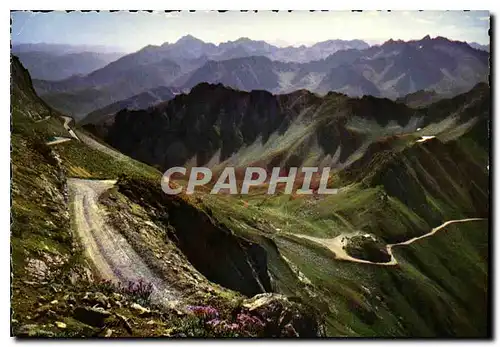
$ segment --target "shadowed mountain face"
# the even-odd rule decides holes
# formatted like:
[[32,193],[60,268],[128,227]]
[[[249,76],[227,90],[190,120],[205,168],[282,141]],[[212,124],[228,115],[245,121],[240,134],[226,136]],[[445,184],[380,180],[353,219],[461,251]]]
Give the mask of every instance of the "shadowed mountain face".
[[204,57],[208,60],[214,60],[218,61],[251,56],[265,56],[272,60],[291,62],[305,62],[322,59],[338,51],[348,49],[365,49],[370,46],[363,41],[359,40],[331,40],[317,43],[309,47],[304,46],[298,47],[287,47],[281,48],[270,44],[264,41],[257,41],[246,38],[240,38],[234,41],[223,42],[218,45],[207,43],[190,35],[181,38],[175,43],[165,43],[159,46],[150,45],[131,55],[138,56],[144,58],[149,57],[160,56],[175,61],[182,66],[184,66],[184,61],[193,61]]
[[[465,92],[478,83],[487,81],[489,73],[489,53],[473,48],[464,42],[453,41],[440,37],[432,39],[428,36],[420,40],[405,42],[391,40],[380,46],[358,49],[361,44],[339,44],[336,40],[319,43],[309,48],[311,52],[333,52],[328,54],[310,54],[318,60],[286,60],[277,53],[284,51],[262,41],[243,39],[216,46],[188,36],[173,44],[165,44],[161,46],[148,46],[135,53],[126,56],[84,77],[75,77],[56,82],[35,80],[35,88],[49,104],[78,118],[108,105],[161,86],[173,86],[186,91],[200,83],[221,83],[229,87],[245,91],[266,90],[272,93],[289,93],[299,89],[305,89],[323,95],[331,91],[341,92],[349,96],[370,95],[394,99],[421,90],[433,91],[446,98]],[[289,47],[283,50],[293,50],[298,48]]]
[[429,91],[421,90],[414,93],[408,94],[403,97],[398,98],[396,101],[406,104],[408,106],[415,108],[426,106],[431,104],[443,98],[443,96],[439,94],[434,91]]
[[172,99],[175,95],[180,94],[180,89],[169,87],[158,87],[139,94],[127,99],[119,101],[92,112],[86,116],[82,122],[82,124],[99,122],[100,120],[113,115],[123,109],[136,110],[145,109],[152,105],[161,103]]
[[299,91],[284,95],[273,95],[265,91],[242,92],[219,85],[202,83],[193,88],[190,93],[177,96],[171,101],[146,110],[132,111],[124,110],[87,126],[114,147],[135,158],[162,169],[183,165],[214,166],[221,164],[243,166],[257,163],[263,167],[280,166],[284,167],[313,165],[328,166],[339,169],[347,166],[359,157],[373,141],[381,137],[410,134],[418,138],[417,129],[434,126],[433,134],[445,132],[460,126],[469,127],[476,123],[476,117],[483,117],[486,109],[487,87],[480,85],[467,94],[426,108],[412,109],[401,103],[366,96],[360,99],[353,99],[341,94],[333,93],[320,97],[307,91]]

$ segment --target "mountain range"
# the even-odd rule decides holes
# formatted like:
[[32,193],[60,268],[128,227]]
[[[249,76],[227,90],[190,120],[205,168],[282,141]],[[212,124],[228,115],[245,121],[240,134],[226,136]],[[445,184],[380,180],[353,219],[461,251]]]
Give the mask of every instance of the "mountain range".
[[[242,39],[217,45],[206,43],[191,36],[185,36],[175,43],[158,46],[147,46],[137,52],[127,55],[85,76],[75,76],[59,81],[34,80],[34,84],[37,91],[45,101],[55,108],[81,120],[86,114],[159,87],[174,87],[186,92],[201,82],[218,83],[241,90],[266,90],[274,94],[287,93],[300,89],[305,89],[323,96],[332,90],[351,96],[369,95],[394,99],[422,90],[434,91],[444,97],[450,97],[466,91],[478,83],[487,81],[489,76],[489,53],[472,47],[464,42],[452,41],[442,37],[431,38],[427,36],[420,40],[408,41],[396,41],[390,40],[379,46],[368,47],[359,41],[343,41],[335,40],[319,43],[310,47],[294,48],[278,48],[261,41]],[[302,49],[301,56],[308,56],[317,60],[295,59],[284,51]],[[322,54],[310,53],[318,51]]]
[[113,47],[85,45],[75,45],[47,44],[42,43],[38,44],[14,44],[12,47],[12,53],[16,55],[22,63],[30,72],[32,78],[52,81],[61,80],[76,75],[86,75],[93,71],[101,68],[123,56],[125,53],[118,51],[112,51]]
[[490,45],[482,45],[478,43],[474,42],[469,43],[469,45],[474,48],[485,51],[490,52]]

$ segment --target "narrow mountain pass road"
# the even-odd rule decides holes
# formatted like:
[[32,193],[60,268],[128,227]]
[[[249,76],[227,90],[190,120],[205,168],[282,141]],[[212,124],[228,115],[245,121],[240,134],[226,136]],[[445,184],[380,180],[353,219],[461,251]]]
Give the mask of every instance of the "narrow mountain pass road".
[[289,234],[295,236],[313,241],[326,247],[334,253],[336,259],[353,262],[383,266],[394,266],[399,263],[393,254],[393,248],[395,247],[409,245],[417,241],[431,236],[440,230],[451,224],[487,220],[484,218],[465,218],[467,219],[450,220],[434,228],[428,233],[408,240],[403,242],[392,244],[386,244],[386,252],[391,256],[391,260],[387,262],[374,262],[362,259],[354,258],[347,253],[344,248],[348,242],[348,238],[354,234],[341,234],[333,238],[325,239],[327,238],[319,238],[301,234]]
[[98,199],[101,194],[115,185],[116,181],[112,180],[90,180],[69,178],[68,183],[71,205],[71,213],[75,230],[85,250],[86,256],[91,260],[99,274],[104,279],[127,286],[129,282],[136,282],[140,280],[153,285],[153,292],[150,298],[153,303],[168,307],[175,306],[180,298],[180,294],[152,272],[148,266],[127,241],[121,233],[106,223],[106,212],[98,205]]
[[106,154],[110,156],[119,161],[129,161],[130,157],[127,156],[116,150],[106,146],[102,144],[96,140],[82,132],[78,131],[78,137],[81,141],[82,142],[91,148]]
[[74,120],[70,117],[66,116],[62,116],[63,120],[64,118],[64,123],[63,125],[64,127],[68,132],[71,136],[72,137],[78,141],[80,141],[80,140],[76,134],[73,129],[70,128],[69,123]]

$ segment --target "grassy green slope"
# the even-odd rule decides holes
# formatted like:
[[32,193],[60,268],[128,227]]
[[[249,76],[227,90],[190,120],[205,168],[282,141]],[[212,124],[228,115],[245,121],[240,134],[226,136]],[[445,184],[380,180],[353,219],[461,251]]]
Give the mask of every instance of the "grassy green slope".
[[[89,304],[82,298],[88,293],[100,292],[110,295],[117,288],[102,286],[92,275],[92,267],[82,255],[82,249],[76,241],[71,228],[66,180],[68,176],[74,176],[78,171],[85,172],[85,177],[98,178],[125,173],[145,177],[160,177],[158,172],[152,168],[144,170],[144,164],[135,162],[121,163],[74,140],[57,146],[47,146],[46,142],[55,136],[70,136],[59,113],[49,108],[33,91],[28,73],[14,56],[12,62],[11,109],[11,280],[12,335],[20,336],[70,337],[87,336],[102,336],[106,331],[88,325],[72,318],[74,306]],[[149,328],[145,334],[160,335],[165,329],[146,325],[146,319],[136,317],[136,322]],[[110,322],[116,335],[126,336],[131,334],[124,325]],[[135,315],[129,308],[124,307],[120,314],[127,317]],[[139,299],[124,294],[124,300],[135,300]],[[57,327],[55,321],[65,324],[66,328]],[[173,319],[172,324],[181,324]]]
[[[316,295],[309,298],[324,312],[329,334],[333,336],[487,336],[488,241],[489,227],[487,222],[472,222],[449,226],[435,235],[408,246],[395,247],[394,254],[400,265],[387,267],[336,260],[331,251],[313,242],[294,237],[295,233],[327,238],[355,231],[374,234],[387,243],[401,242],[426,233],[446,220],[473,217],[488,217],[488,151],[483,144],[484,127],[472,126],[461,136],[444,143],[437,139],[417,143],[413,137],[382,140],[349,168],[340,172],[333,177],[341,187],[340,194],[315,198],[284,195],[268,196],[260,191],[236,200],[228,196],[201,196],[204,202],[218,218],[240,234],[273,240],[281,256],[291,261],[310,282]],[[288,285],[294,281],[275,272],[278,287],[294,289],[296,295],[304,295],[304,290]],[[279,265],[280,259],[270,260]]]

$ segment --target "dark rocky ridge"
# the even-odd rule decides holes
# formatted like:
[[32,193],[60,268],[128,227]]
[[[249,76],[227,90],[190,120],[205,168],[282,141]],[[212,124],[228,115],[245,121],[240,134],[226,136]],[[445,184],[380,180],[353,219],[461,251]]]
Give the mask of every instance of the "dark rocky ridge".
[[[273,95],[265,91],[240,92],[220,85],[213,85],[202,83],[194,88],[189,94],[176,96],[172,101],[147,110],[137,111],[122,110],[108,120],[86,126],[113,146],[137,159],[163,168],[184,164],[195,155],[199,165],[207,164],[220,149],[220,160],[224,161],[243,147],[251,145],[256,141],[265,144],[272,134],[283,135],[300,114],[303,122],[312,124],[319,130],[311,135],[313,140],[318,142],[326,153],[333,155],[340,145],[345,144],[342,160],[359,145],[363,138],[362,134],[351,133],[344,125],[348,117],[359,113],[358,107],[342,95],[333,93],[323,99],[307,91],[300,91],[286,95]],[[383,112],[386,102],[382,101],[374,106],[367,106],[376,111],[371,117],[383,124],[387,121]],[[400,121],[404,123],[414,113],[402,105],[395,105],[394,111],[400,114]],[[370,98],[359,100],[361,104],[371,104]],[[345,112],[338,112],[338,104],[345,105]],[[280,153],[274,162],[284,160]],[[309,147],[313,144],[306,141],[305,146]],[[324,117],[331,112],[331,116]]]
[[[396,135],[406,126],[414,127],[408,131],[415,131],[416,127],[439,121],[456,112],[460,114],[460,121],[465,122],[482,109],[484,103],[474,104],[487,86],[481,85],[469,93],[457,97],[451,101],[445,100],[437,105],[416,110],[390,100],[366,96],[359,99],[336,93],[329,93],[323,98],[305,90],[283,95],[274,95],[265,91],[242,92],[219,85],[198,84],[189,94],[179,95],[169,102],[145,110],[135,111],[123,110],[113,116],[86,127],[114,147],[134,158],[162,169],[185,165],[189,162],[199,166],[214,165],[229,159],[236,165],[243,164],[240,158],[242,151],[252,146],[274,146],[275,150],[266,152],[262,149],[246,158],[246,165],[251,163],[268,168],[274,166],[301,166],[310,155],[322,153],[316,161],[317,165],[324,159],[338,157],[330,164],[334,167],[345,163],[352,154],[366,144],[373,132],[374,136],[382,129],[396,126],[396,130],[386,130]],[[372,125],[352,127],[359,119]],[[470,103],[466,113],[462,112],[461,107]],[[277,144],[272,142],[278,136],[284,137]]]

